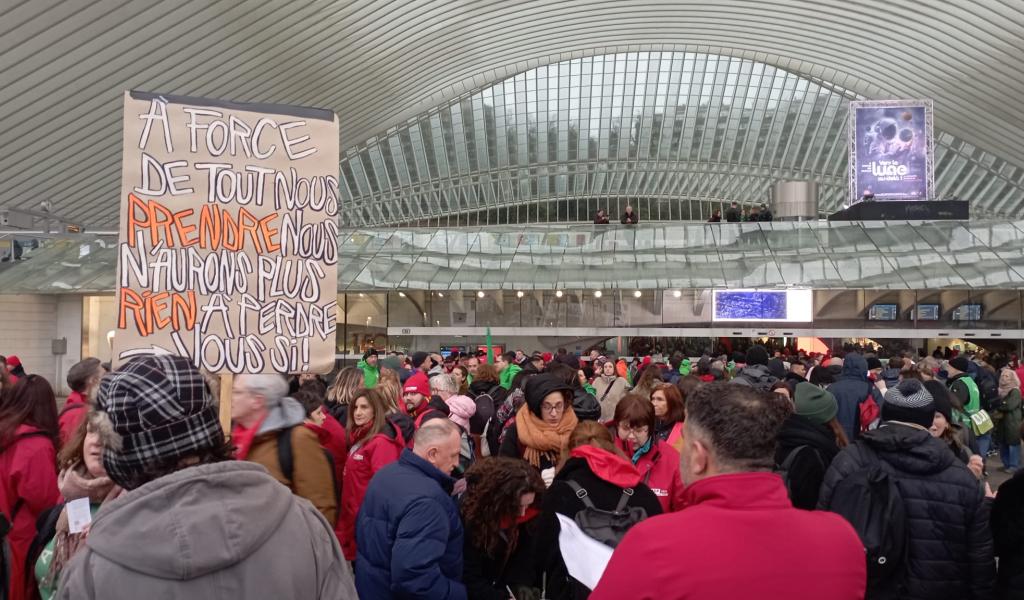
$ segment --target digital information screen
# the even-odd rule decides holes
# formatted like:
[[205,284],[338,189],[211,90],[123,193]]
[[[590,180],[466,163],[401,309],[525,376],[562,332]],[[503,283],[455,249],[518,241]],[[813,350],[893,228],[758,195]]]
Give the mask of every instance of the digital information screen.
[[766,321],[789,322],[811,322],[813,318],[813,290],[714,290],[713,295],[713,321]]
[[867,318],[874,321],[896,321],[898,318],[898,304],[874,304],[869,307]]
[[[916,318],[919,321],[938,321],[940,318],[941,309],[939,304],[918,304],[916,310],[917,315]],[[915,317],[915,312],[912,308],[910,315],[912,321]]]
[[977,321],[981,320],[982,310],[982,304],[963,304],[953,310],[952,319],[956,321]]

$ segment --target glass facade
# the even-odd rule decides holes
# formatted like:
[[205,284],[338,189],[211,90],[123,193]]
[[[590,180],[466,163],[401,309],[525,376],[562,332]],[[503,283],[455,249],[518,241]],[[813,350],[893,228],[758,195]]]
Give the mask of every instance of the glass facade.
[[[836,84],[804,78],[788,71],[751,60],[692,52],[630,52],[573,59],[528,70],[439,106],[347,151],[341,161],[342,226],[412,225],[449,226],[591,221],[598,208],[608,208],[614,221],[630,203],[644,220],[706,220],[714,210],[733,200],[748,204],[768,201],[773,184],[781,180],[818,180],[822,213],[834,212],[846,201],[847,129],[848,101],[862,98]],[[941,131],[935,131],[936,196],[970,199],[975,214],[1015,215],[1024,205],[1024,170]]]

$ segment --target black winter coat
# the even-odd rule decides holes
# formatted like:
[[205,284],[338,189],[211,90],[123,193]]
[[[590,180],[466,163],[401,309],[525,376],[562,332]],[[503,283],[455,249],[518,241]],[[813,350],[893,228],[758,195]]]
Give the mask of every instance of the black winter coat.
[[509,600],[509,594],[506,585],[514,590],[518,586],[526,586],[539,589],[541,587],[537,565],[535,543],[538,517],[518,526],[518,535],[515,547],[509,555],[508,550],[509,533],[503,534],[502,541],[495,557],[488,555],[483,548],[474,543],[472,532],[466,531],[465,536],[463,578],[467,591],[468,600]]
[[[516,424],[511,424],[505,432],[505,436],[500,445],[498,453],[499,456],[522,459],[526,448],[520,443]],[[540,459],[540,464],[537,468],[541,471],[551,468],[557,467],[557,458],[553,461],[542,455]]]
[[1014,477],[1000,486],[997,496],[992,505],[991,522],[996,554],[1000,560],[997,584],[998,593],[997,597],[1001,600],[1024,600],[1024,471],[1019,471]]
[[[560,552],[558,540],[560,528],[556,513],[572,518],[586,506],[565,481],[572,480],[587,491],[589,497],[596,507],[607,510],[614,510],[622,495],[622,488],[602,479],[592,471],[585,459],[574,457],[567,461],[544,496],[536,543],[539,565],[546,577],[547,598],[554,600],[583,600],[591,593],[587,588],[569,577]],[[662,510],[656,495],[645,485],[641,483],[634,490],[634,494],[626,506],[644,508],[649,517],[661,514]]]
[[785,421],[777,439],[777,447],[775,457],[776,465],[782,465],[791,452],[802,446],[810,447],[799,451],[788,471],[790,498],[794,507],[812,511],[817,507],[819,492],[827,469],[839,451],[834,434],[827,426],[814,423],[803,416],[793,414]]
[[859,442],[846,448],[836,457],[827,473],[820,493],[819,508],[828,510],[837,483],[854,472],[871,464],[863,443],[877,454],[884,470],[896,478],[906,510],[909,540],[904,593],[898,595],[901,599],[940,600],[986,600],[993,597],[996,576],[988,507],[977,479],[953,454],[942,441],[932,437],[928,431],[898,424],[884,424],[878,429],[865,433]]

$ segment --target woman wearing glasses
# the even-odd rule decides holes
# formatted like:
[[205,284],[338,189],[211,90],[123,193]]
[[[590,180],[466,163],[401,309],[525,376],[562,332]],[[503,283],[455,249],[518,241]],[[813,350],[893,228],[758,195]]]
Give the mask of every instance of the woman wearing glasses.
[[528,378],[524,386],[525,404],[516,412],[514,424],[508,427],[498,455],[516,458],[521,458],[540,471],[546,485],[550,486],[556,466],[568,447],[569,437],[578,422],[572,407],[573,388],[562,379],[552,374],[542,374]]
[[631,393],[621,399],[615,410],[615,419],[609,426],[614,433],[617,446],[640,472],[643,481],[654,491],[665,512],[677,511],[683,508],[683,487],[679,469],[680,455],[672,446],[655,435],[656,419],[654,406],[650,400],[637,394]]

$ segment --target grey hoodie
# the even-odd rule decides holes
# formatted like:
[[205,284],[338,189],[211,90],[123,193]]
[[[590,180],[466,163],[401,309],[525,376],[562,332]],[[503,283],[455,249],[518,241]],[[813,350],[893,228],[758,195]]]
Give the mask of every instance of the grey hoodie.
[[163,600],[266,599],[315,600],[357,600],[352,573],[341,553],[332,527],[309,502],[296,496],[270,476],[262,466],[242,461],[230,461],[188,468],[148,483],[103,506],[92,524],[85,548],[79,551],[63,572],[57,599],[133,600],[159,598]]

